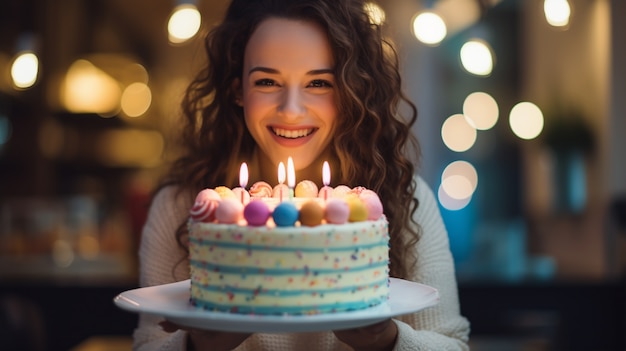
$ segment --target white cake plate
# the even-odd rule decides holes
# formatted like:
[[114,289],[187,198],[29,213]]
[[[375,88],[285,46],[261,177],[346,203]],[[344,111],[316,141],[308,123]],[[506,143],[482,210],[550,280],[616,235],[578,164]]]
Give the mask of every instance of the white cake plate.
[[118,295],[114,299],[114,303],[120,308],[131,312],[157,315],[179,325],[193,328],[235,332],[264,332],[268,333],[287,332],[310,332],[356,328],[376,323],[392,317],[413,313],[437,304],[439,300],[439,294],[436,289],[426,285],[399,279],[391,278],[389,301],[380,305],[366,309],[356,311],[326,314],[299,316],[253,315],[237,314],[221,312],[212,312],[195,307],[189,303],[190,293],[190,280],[150,287],[129,290]]

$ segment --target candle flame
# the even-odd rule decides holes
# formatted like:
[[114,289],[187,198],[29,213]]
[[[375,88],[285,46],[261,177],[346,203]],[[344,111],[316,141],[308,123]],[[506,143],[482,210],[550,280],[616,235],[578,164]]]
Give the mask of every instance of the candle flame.
[[292,157],[288,157],[287,174],[287,180],[289,188],[294,188],[295,186],[295,171]]
[[246,163],[244,161],[241,165],[240,169],[239,178],[240,186],[245,189],[246,186],[248,182],[248,168]]
[[283,162],[280,162],[278,168],[278,182],[281,184],[283,184],[285,180],[285,167]]
[[327,161],[324,161],[323,166],[322,174],[323,178],[323,182],[324,186],[328,186],[330,184],[331,176],[330,169],[329,165]]

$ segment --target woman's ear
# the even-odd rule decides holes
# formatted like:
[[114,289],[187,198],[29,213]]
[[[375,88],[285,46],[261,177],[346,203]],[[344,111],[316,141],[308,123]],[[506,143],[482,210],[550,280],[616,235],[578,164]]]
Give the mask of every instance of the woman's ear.
[[238,78],[233,81],[232,85],[232,89],[234,93],[235,101],[234,99],[235,104],[241,107],[243,107],[243,102],[242,95],[243,95],[241,83],[240,78],[239,80]]

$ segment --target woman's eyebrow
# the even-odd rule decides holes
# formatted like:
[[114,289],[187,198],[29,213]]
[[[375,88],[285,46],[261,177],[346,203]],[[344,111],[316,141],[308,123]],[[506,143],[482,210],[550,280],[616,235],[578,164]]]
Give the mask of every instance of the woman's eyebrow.
[[259,66],[255,66],[257,67],[254,67],[249,70],[249,74],[253,74],[252,73],[257,71],[272,74],[278,74],[279,72],[278,70],[271,68]]
[[307,71],[307,75],[311,75],[330,74],[334,74],[334,70],[329,68],[325,68],[327,69],[322,69],[312,70],[308,72]]
[[[267,67],[259,66],[255,66],[257,67],[254,67],[249,70],[249,74],[252,74],[254,72],[261,72],[271,74],[279,74],[280,72],[279,70]],[[334,74],[334,70],[329,68],[324,68],[326,69],[320,69],[312,70],[307,72],[307,75]]]

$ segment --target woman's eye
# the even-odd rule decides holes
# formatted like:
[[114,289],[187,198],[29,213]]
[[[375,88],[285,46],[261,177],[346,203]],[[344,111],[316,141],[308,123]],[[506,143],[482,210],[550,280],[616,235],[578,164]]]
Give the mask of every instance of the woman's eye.
[[277,85],[276,84],[276,82],[274,80],[265,78],[267,79],[260,79],[254,82],[255,86],[265,86],[269,87]]
[[332,88],[333,86],[329,81],[321,79],[315,79],[317,80],[313,80],[309,85],[309,86],[317,88]]

